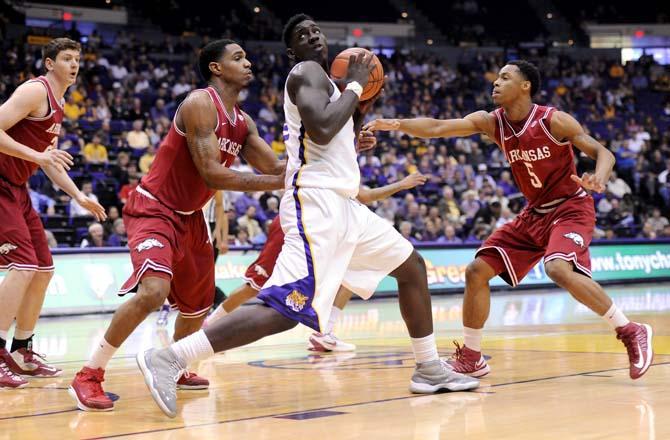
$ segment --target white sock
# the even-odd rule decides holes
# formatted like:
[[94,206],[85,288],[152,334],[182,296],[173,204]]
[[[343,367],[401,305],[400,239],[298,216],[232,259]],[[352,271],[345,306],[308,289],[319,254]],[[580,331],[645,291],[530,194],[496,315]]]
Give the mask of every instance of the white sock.
[[439,359],[434,334],[429,335],[421,338],[411,338],[412,347],[417,365],[427,362]]
[[180,340],[171,345],[172,349],[183,362],[187,365],[199,360],[205,359],[215,354],[212,346],[203,330],[199,330],[199,331]]
[[613,302],[612,305],[608,310],[602,317],[613,329],[624,326],[630,322],[620,309],[616,306]]
[[29,338],[34,334],[34,330],[25,330],[17,328],[15,328],[13,338],[19,340],[25,340]]
[[331,309],[329,320],[326,327],[326,334],[328,334],[332,333],[334,325],[339,318],[343,310],[337,307],[338,306],[333,306]]
[[107,342],[104,336],[96,348],[95,348],[90,360],[84,366],[94,369],[103,368],[101,369],[105,370],[108,363],[115,353],[118,348],[113,346]]
[[474,351],[481,352],[481,342],[483,329],[475,329],[467,327],[463,327],[464,341],[464,345],[470,349]]

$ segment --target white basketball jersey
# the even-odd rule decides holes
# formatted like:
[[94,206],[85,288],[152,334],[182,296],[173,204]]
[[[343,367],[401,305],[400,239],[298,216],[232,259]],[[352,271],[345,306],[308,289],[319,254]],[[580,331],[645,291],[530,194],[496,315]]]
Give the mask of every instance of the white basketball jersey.
[[[288,160],[286,176],[286,188],[294,187],[292,186],[330,189],[346,197],[354,197],[358,194],[360,182],[360,175],[355,144],[355,139],[353,118],[349,119],[343,127],[328,144],[320,145],[312,141],[307,134],[297,107],[291,100],[285,86],[284,106],[285,122],[283,134],[288,155]],[[330,97],[330,102],[335,102],[342,94],[332,80],[333,92]],[[293,69],[300,66],[299,62]]]

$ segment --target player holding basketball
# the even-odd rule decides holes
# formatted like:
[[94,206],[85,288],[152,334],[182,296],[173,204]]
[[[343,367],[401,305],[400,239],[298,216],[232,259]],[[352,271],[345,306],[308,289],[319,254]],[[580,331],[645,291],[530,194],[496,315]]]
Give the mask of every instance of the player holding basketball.
[[[284,162],[279,162],[270,148],[259,135],[255,123],[237,105],[238,94],[253,80],[251,66],[242,47],[230,40],[217,40],[206,45],[199,54],[199,70],[208,84],[207,88],[193,91],[178,108],[169,131],[163,141],[150,171],[131,195],[124,209],[124,214],[134,272],[118,293],[138,292],[118,308],[104,337],[90,359],[77,374],[69,390],[81,410],[106,411],[113,409],[113,402],[104,394],[101,384],[106,366],[117,349],[140,323],[168,298],[180,311],[176,320],[174,339],[178,340],[200,329],[214,298],[214,260],[212,256],[212,246],[202,208],[218,189],[241,191],[256,191],[280,189],[284,186]],[[210,384],[193,373],[184,372],[177,378],[181,389],[204,389]],[[251,165],[265,174],[243,173],[228,169],[240,153]]]
[[[246,282],[233,291],[230,295],[205,321],[204,328],[232,311],[248,300],[255,297],[271,275],[284,242],[284,235],[278,215],[271,224],[268,230],[268,238],[256,260],[250,264],[243,277]],[[335,352],[355,351],[356,345],[342,341],[333,334],[333,327],[354,292],[341,285],[335,298],[328,322],[323,332],[315,332],[310,336],[308,349],[315,351]],[[397,182],[379,188],[369,189],[361,187],[357,196],[358,200],[365,205],[387,198],[400,191],[410,189],[425,183],[428,178],[418,173],[414,173]],[[368,149],[373,147],[377,140],[372,136],[360,136],[358,145],[360,150]]]
[[[20,376],[37,377],[55,377],[63,371],[44,362],[44,357],[32,352],[33,334],[54,269],[53,261],[40,217],[32,207],[26,183],[39,166],[52,181],[100,220],[106,219],[104,208],[84,195],[66,173],[72,163],[70,154],[56,149],[63,115],[63,97],[68,87],[75,82],[79,70],[80,44],[65,37],[51,40],[43,49],[43,61],[47,74],[21,84],[0,109],[0,220],[0,269],[8,271],[0,286],[0,388],[20,388],[28,383]],[[16,323],[10,352],[6,348],[9,328],[16,318]]]
[[[501,69],[493,86],[492,99],[499,108],[490,113],[483,111],[473,113],[462,119],[440,120],[421,118],[407,120],[373,120],[364,127],[369,130],[398,130],[414,136],[426,138],[464,136],[485,134],[495,141],[504,153],[511,167],[514,178],[529,203],[515,220],[494,232],[477,251],[475,260],[467,266],[465,293],[463,307],[464,347],[458,346],[450,363],[455,371],[479,377],[491,371],[481,353],[482,328],[489,314],[490,302],[489,280],[498,275],[512,286],[516,286],[543,256],[546,274],[558,285],[569,291],[574,298],[591,309],[607,322],[626,346],[630,363],[630,378],[637,379],[646,372],[653,359],[651,326],[629,321],[591,276],[589,247],[595,222],[594,201],[585,190],[603,192],[615,162],[613,154],[585,132],[573,117],[554,108],[534,104],[531,100],[540,87],[540,73],[532,63],[521,60],[510,62]],[[573,145],[596,161],[595,173],[577,177],[572,149]]]
[[359,57],[350,59],[346,80],[347,86],[342,93],[329,78],[327,42],[318,25],[308,16],[301,14],[291,18],[286,25],[283,34],[289,58],[297,63],[288,76],[285,88],[284,111],[289,134],[287,142],[288,161],[286,177],[287,188],[280,206],[280,218],[285,240],[272,275],[257,296],[266,304],[245,307],[218,320],[211,326],[160,350],[153,349],[138,353],[137,362],[155,401],[168,416],[176,417],[176,374],[189,363],[294,327],[300,322],[317,331],[324,330],[337,290],[341,284],[364,298],[369,298],[380,281],[389,274],[398,280],[400,309],[411,337],[417,365],[409,388],[415,393],[433,393],[440,389],[463,390],[478,387],[478,381],[450,370],[439,358],[433,332],[430,296],[428,290],[425,264],[413,247],[393,227],[355,199],[359,190],[360,174],[356,155],[354,114],[359,105],[359,98],[373,68],[370,58]]

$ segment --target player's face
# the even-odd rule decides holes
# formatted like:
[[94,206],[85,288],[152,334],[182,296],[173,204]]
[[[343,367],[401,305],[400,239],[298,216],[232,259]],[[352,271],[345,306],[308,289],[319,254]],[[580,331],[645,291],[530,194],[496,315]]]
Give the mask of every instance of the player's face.
[[237,44],[228,44],[220,61],[223,79],[227,82],[239,85],[241,87],[246,87],[253,79],[253,74],[251,68],[252,64],[246,57],[246,52]]
[[311,20],[304,20],[294,27],[289,57],[293,58],[297,61],[304,61],[309,60],[318,62],[320,64],[327,61],[328,57],[328,50],[326,38],[317,24]]
[[69,85],[73,84],[76,80],[79,68],[80,60],[80,52],[72,49],[63,50],[58,53],[54,61],[47,57],[46,64],[47,69],[51,72],[61,81]]
[[498,77],[493,84],[492,98],[494,103],[497,105],[504,105],[512,102],[522,96],[526,92],[530,90],[530,83],[523,75],[517,66],[513,65],[505,65],[499,72]]

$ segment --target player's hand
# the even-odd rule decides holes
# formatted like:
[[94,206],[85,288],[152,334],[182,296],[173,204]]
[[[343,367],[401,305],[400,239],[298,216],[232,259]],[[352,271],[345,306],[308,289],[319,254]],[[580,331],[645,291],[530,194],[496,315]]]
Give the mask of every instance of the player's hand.
[[377,143],[377,139],[371,131],[362,130],[359,134],[357,144],[357,151],[360,152],[366,151],[375,147]]
[[54,149],[50,149],[43,152],[37,153],[36,154],[33,161],[43,168],[46,167],[55,167],[58,169],[70,170],[70,168],[73,164],[72,156],[66,151]]
[[[213,238],[216,243],[216,246],[218,250],[220,255],[224,255],[228,252],[229,248],[227,237],[224,236],[224,232],[222,227],[217,223],[214,228],[213,234]],[[223,220],[227,222],[227,219]]]
[[584,189],[601,193],[605,191],[606,187],[604,180],[600,178],[593,174],[588,173],[584,173],[581,178],[575,174],[570,176],[572,180],[581,185]]
[[398,130],[400,127],[400,120],[396,119],[378,119],[371,121],[364,125],[363,130],[372,131],[389,131]]
[[368,113],[372,108],[374,104],[382,95],[384,91],[384,85],[389,76],[385,75],[384,78],[384,82],[379,90],[376,95],[369,99],[368,100],[359,102],[358,109],[359,112],[364,115]]
[[99,221],[104,221],[107,217],[105,210],[99,203],[89,198],[82,193],[80,193],[75,199],[77,203],[85,209],[92,213],[95,218]]
[[360,54],[350,56],[349,62],[345,79],[345,84],[355,81],[359,83],[364,89],[368,82],[370,74],[375,69],[375,64],[372,62],[373,58],[372,54],[367,55],[363,53],[358,53]]
[[429,177],[417,172],[409,175],[400,181],[401,185],[404,189],[410,189],[415,187],[419,185],[424,185],[427,181]]

